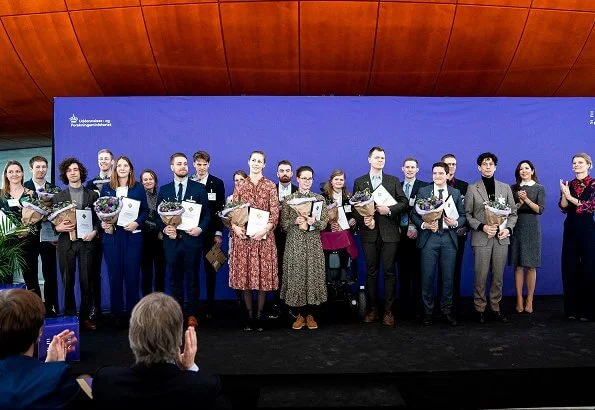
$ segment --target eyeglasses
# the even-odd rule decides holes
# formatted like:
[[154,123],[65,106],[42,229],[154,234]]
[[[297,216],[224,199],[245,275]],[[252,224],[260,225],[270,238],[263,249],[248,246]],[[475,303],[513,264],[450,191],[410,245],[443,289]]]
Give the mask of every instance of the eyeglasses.
[[313,180],[313,178],[311,177],[307,178],[301,177],[299,179],[305,182],[308,182]]

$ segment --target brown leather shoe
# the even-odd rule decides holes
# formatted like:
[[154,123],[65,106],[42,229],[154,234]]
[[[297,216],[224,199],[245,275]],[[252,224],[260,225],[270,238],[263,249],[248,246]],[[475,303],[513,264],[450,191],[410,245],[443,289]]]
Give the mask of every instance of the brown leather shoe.
[[83,322],[83,328],[87,330],[96,330],[96,326],[97,327],[95,322],[89,319],[88,319]]
[[373,323],[377,321],[378,319],[377,309],[375,308],[374,308],[363,318],[363,322],[368,323]]
[[384,314],[383,321],[383,325],[388,326],[394,326],[395,324],[394,316],[393,316],[392,312],[388,311]]
[[199,324],[199,323],[196,317],[194,316],[189,316],[187,320],[188,327],[192,327],[197,328]]

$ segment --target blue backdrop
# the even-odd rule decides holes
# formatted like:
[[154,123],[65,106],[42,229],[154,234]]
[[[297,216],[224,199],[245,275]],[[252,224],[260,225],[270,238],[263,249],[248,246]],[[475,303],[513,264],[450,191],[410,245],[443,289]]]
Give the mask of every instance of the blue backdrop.
[[[238,169],[248,170],[247,163],[250,151],[260,149],[267,153],[266,176],[276,181],[276,163],[287,158],[296,167],[307,164],[315,169],[315,187],[326,180],[333,169],[341,168],[346,171],[349,189],[356,177],[368,172],[367,154],[370,147],[380,145],[386,150],[386,172],[403,179],[402,160],[409,156],[417,157],[420,164],[419,179],[431,181],[431,165],[445,153],[454,153],[458,160],[457,178],[471,182],[480,178],[475,159],[480,152],[491,151],[499,157],[496,179],[514,184],[514,168],[521,159],[530,159],[535,164],[540,181],[547,189],[547,202],[542,220],[543,234],[543,261],[538,273],[536,294],[558,294],[562,292],[560,266],[563,215],[557,207],[559,178],[572,179],[571,158],[574,153],[586,151],[593,155],[594,116],[595,100],[588,98],[444,98],[354,97],[112,97],[106,98],[55,98],[55,164],[67,156],[77,156],[89,169],[90,177],[97,173],[97,150],[109,148],[116,155],[128,155],[133,162],[137,175],[145,168],[152,168],[157,172],[161,185],[170,181],[169,156],[176,151],[186,152],[190,163],[194,151],[205,150],[211,154],[211,173],[225,180],[226,196],[232,192],[232,172]],[[471,295],[473,280],[472,251],[467,243],[461,291],[463,295]],[[217,298],[234,298],[235,294],[228,286],[227,264],[218,274]],[[504,288],[507,295],[514,294],[513,270],[509,266],[505,273]],[[108,301],[107,273],[104,266],[104,300]],[[201,272],[201,298],[205,296],[204,276]]]

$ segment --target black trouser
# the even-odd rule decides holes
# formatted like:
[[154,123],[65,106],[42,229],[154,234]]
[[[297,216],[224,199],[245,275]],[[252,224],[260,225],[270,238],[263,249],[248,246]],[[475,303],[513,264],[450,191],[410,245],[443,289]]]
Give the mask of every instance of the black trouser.
[[39,247],[39,255],[41,255],[42,266],[42,270],[44,281],[44,298],[46,309],[46,311],[53,309],[56,313],[59,311],[58,302],[57,268],[57,246],[50,242],[40,242]]
[[22,244],[23,256],[25,261],[25,265],[23,268],[22,275],[28,290],[33,290],[41,299],[41,294],[38,276],[38,259],[40,244],[39,240],[40,240],[39,234],[35,235],[29,234],[28,236],[22,239]]
[[91,299],[89,275],[93,268],[94,263],[95,247],[99,247],[99,244],[88,242],[84,242],[81,240],[72,241],[69,249],[61,250],[59,248],[58,254],[60,269],[64,285],[65,297],[65,314],[70,315],[76,314],[76,304],[74,288],[76,277],[76,262],[78,258],[78,265],[80,292],[81,300],[79,312],[81,321],[89,318],[91,303]]
[[101,273],[103,257],[103,250],[101,242],[101,238],[96,238],[97,243],[94,245],[92,258],[93,260],[93,264],[90,269],[88,274],[90,298],[90,302],[97,312],[101,312]]
[[[451,313],[456,317],[458,317],[460,313],[460,289],[462,266],[463,259],[467,236],[463,236],[457,235],[458,245],[456,255],[455,268],[453,277],[452,300],[452,306]],[[442,283],[442,274],[440,264],[438,270],[438,283]],[[437,300],[441,300],[442,293],[442,289],[439,285]],[[436,309],[440,308],[436,305]]]
[[286,233],[281,230],[280,225],[274,230],[275,236],[275,240],[277,252],[278,272],[278,289],[274,291],[275,303],[279,304],[281,303],[280,294],[281,287],[283,274],[283,257],[285,249],[286,237]]
[[207,231],[203,239],[203,260],[206,276],[205,280],[206,284],[206,312],[211,314],[214,309],[214,305],[216,285],[216,271],[206,257],[207,253],[210,251],[214,244],[214,232]]
[[153,272],[154,274],[154,290],[158,292],[165,292],[165,269],[166,263],[163,245],[163,241],[158,238],[159,231],[149,231],[143,233],[144,237],[143,246],[143,253],[141,261],[142,279],[142,293],[144,297],[153,291]]
[[384,276],[384,296],[385,312],[392,311],[394,301],[396,281],[395,268],[395,257],[398,247],[398,242],[383,242],[379,235],[375,242],[362,242],[362,246],[366,260],[367,291],[369,300],[369,305],[373,308],[377,307],[378,276],[379,270],[379,262],[382,261]]
[[421,296],[421,266],[420,261],[421,255],[420,250],[416,245],[416,239],[409,239],[407,236],[407,226],[401,229],[401,238],[399,244],[397,256],[399,291],[399,304],[401,308],[401,315],[405,318],[413,318],[423,312]]
[[564,223],[564,227],[561,264],[564,295],[564,311],[566,316],[582,317],[595,320],[595,222],[592,215],[579,215],[569,213]]

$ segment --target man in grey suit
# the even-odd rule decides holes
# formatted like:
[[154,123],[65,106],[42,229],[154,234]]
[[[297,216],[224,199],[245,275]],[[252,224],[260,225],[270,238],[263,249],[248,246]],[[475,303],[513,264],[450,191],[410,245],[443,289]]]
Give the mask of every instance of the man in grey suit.
[[367,189],[371,192],[381,185],[387,190],[397,203],[389,207],[384,205],[376,205],[375,215],[363,217],[357,212],[352,212],[360,229],[362,246],[366,261],[367,283],[367,292],[369,304],[372,308],[362,321],[372,323],[378,321],[377,298],[379,263],[382,259],[384,274],[384,298],[385,308],[383,320],[383,324],[387,326],[394,326],[393,307],[396,283],[395,270],[395,257],[400,237],[399,224],[402,213],[407,212],[407,199],[397,177],[383,173],[385,162],[385,151],[380,147],[374,147],[369,150],[368,160],[370,167],[369,173],[358,178],[354,182],[353,193]]
[[[420,230],[417,240],[417,247],[421,249],[421,264],[422,298],[425,314],[423,321],[424,325],[432,325],[432,313],[434,309],[434,284],[436,276],[436,265],[438,261],[442,272],[441,285],[441,294],[440,309],[446,322],[452,326],[456,326],[457,322],[452,315],[453,280],[458,243],[457,234],[457,228],[464,225],[466,221],[464,207],[460,191],[447,185],[447,176],[449,168],[444,162],[433,163],[432,170],[433,184],[420,188],[416,197],[425,199],[434,196],[445,201],[451,196],[459,218],[447,216],[453,214],[444,209],[443,217],[430,223],[424,221],[416,211],[412,212],[411,219]],[[449,209],[452,205],[449,200],[446,205]]]
[[[488,151],[479,155],[477,159],[478,170],[481,174],[481,180],[469,185],[465,200],[465,210],[468,223],[471,229],[471,244],[475,255],[474,303],[479,323],[485,323],[486,319],[485,310],[487,305],[486,294],[486,283],[490,266],[492,267],[492,277],[489,298],[490,308],[496,321],[508,322],[508,320],[500,311],[499,303],[502,297],[503,272],[506,264],[508,248],[513,230],[517,220],[516,208],[510,185],[495,180],[494,176],[498,160],[496,156]],[[486,221],[485,202],[489,200],[503,201],[510,207],[511,212],[507,219],[506,226],[502,231],[497,225],[488,225]]]

